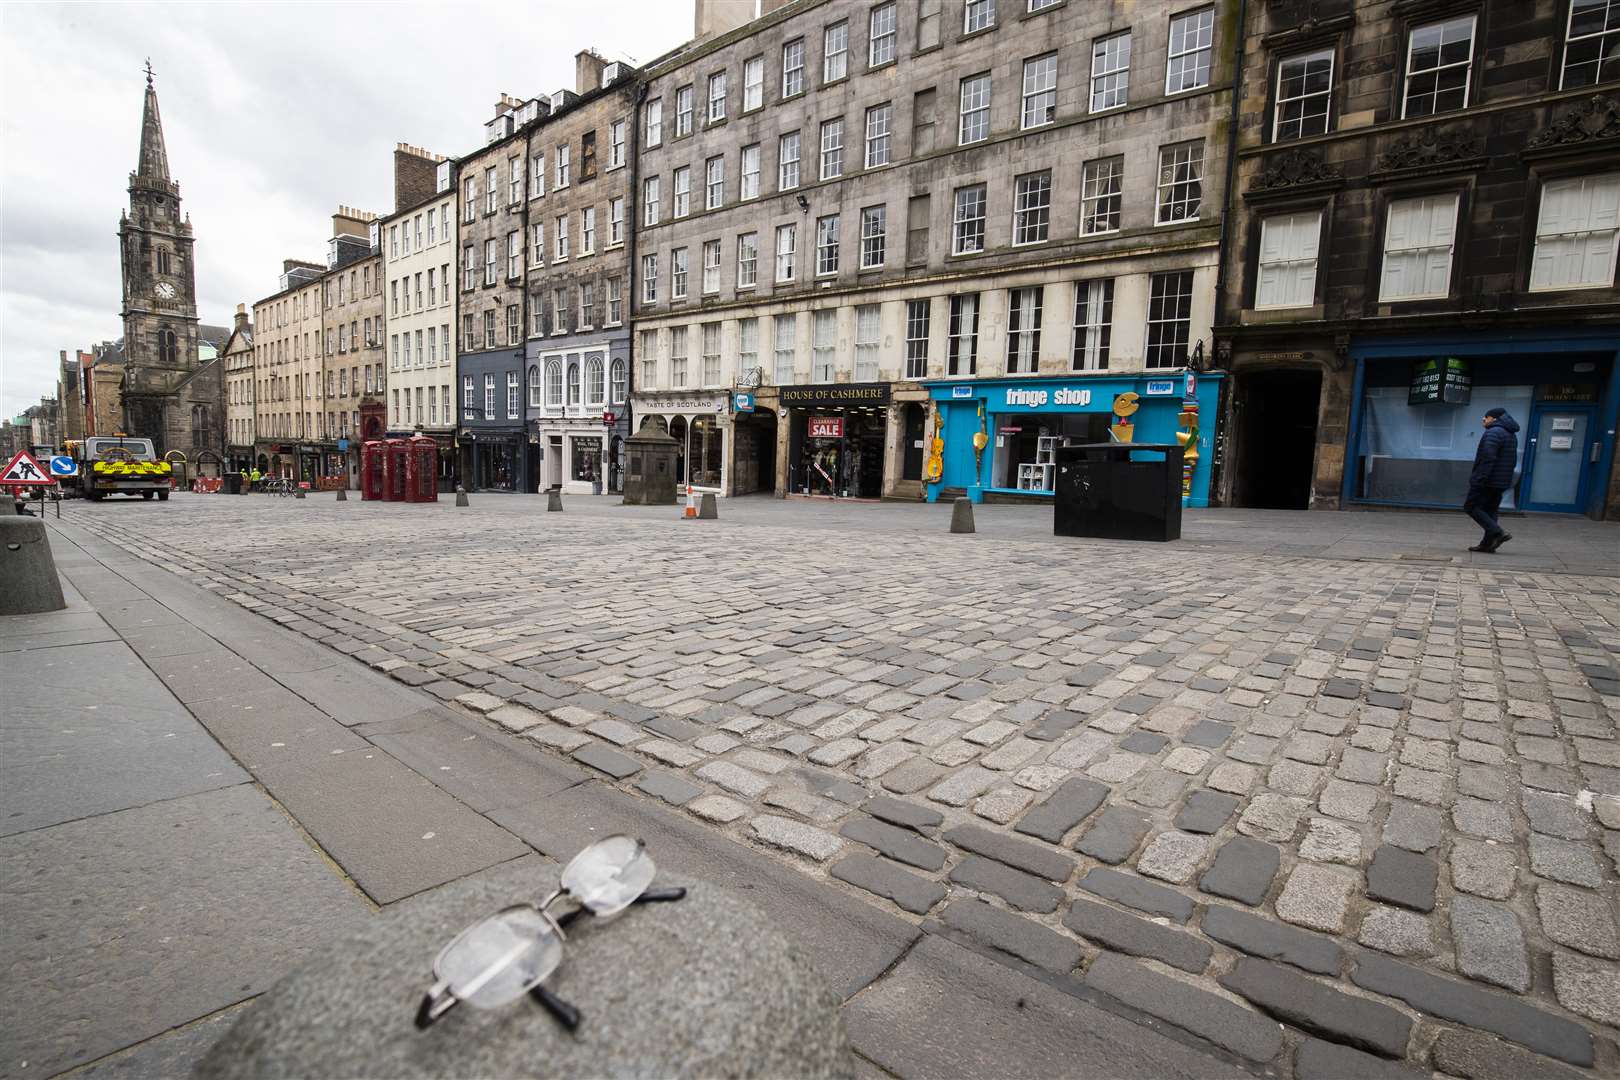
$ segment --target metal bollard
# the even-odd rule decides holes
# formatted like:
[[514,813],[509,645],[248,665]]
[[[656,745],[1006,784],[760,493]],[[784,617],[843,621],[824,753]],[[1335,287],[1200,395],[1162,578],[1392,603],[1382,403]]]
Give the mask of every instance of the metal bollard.
[[467,507],[470,505],[465,487],[458,485],[456,489],[456,496],[455,505],[458,507]]
[[716,496],[712,493],[704,493],[701,497],[698,515],[698,520],[716,520],[718,517]]
[[346,502],[347,500],[346,489],[340,488],[336,490],[336,502]]
[[971,534],[976,532],[974,520],[973,508],[971,500],[965,497],[959,497],[954,500],[952,515],[949,532],[953,534]]
[[547,493],[547,506],[546,508],[548,512],[561,512],[563,508],[560,489],[550,489]]

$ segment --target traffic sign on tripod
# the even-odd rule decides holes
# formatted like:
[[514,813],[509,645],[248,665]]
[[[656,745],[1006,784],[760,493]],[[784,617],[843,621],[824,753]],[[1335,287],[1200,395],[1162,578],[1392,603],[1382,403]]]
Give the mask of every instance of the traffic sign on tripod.
[[54,479],[50,476],[34,457],[25,450],[21,450],[11,460],[0,477],[0,485],[15,486],[49,486],[55,483]]
[[79,471],[77,462],[70,455],[58,455],[51,458],[49,465],[49,470],[52,476],[60,478],[77,476]]

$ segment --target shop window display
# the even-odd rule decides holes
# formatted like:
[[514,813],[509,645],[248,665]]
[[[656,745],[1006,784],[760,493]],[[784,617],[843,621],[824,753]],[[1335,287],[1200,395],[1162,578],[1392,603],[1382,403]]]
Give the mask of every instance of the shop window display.
[[990,487],[1050,493],[1055,488],[1055,450],[1059,447],[1109,441],[1107,429],[1109,418],[1107,413],[1067,413],[1033,414],[1016,413],[993,415],[994,427]]

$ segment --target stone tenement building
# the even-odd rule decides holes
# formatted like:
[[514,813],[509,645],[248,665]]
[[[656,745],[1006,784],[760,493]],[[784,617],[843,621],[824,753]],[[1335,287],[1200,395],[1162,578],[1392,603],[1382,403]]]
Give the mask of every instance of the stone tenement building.
[[453,386],[456,380],[456,204],[453,163],[441,156],[401,142],[394,152],[396,211],[378,223],[384,268],[387,339],[385,343],[388,358],[386,428],[390,437],[410,437],[419,431],[434,438],[439,446],[439,481],[445,487],[455,472]]
[[1620,517],[1614,434],[1620,405],[1620,300],[1615,290],[1620,183],[1620,8],[1611,0],[1490,0],[1445,4],[1335,0],[1281,0],[1249,4],[1234,190],[1228,222],[1231,256],[1221,297],[1220,350],[1232,373],[1224,491],[1236,505],[1333,507],[1355,505],[1459,506],[1486,408],[1504,406],[1522,423],[1520,472],[1504,506]]
[[334,476],[346,474],[349,485],[358,487],[359,439],[383,437],[385,427],[383,397],[385,390],[383,335],[384,329],[383,263],[376,215],[344,206],[335,214],[322,290],[323,356],[323,410],[320,430],[330,464],[324,474]]
[[[129,210],[121,217],[119,229],[123,328],[122,376],[118,383],[120,429],[131,435],[151,438],[160,453],[195,463],[206,452],[216,464],[223,449],[223,383],[218,359],[205,362],[200,357],[192,225],[181,212],[179,186],[170,175],[156,92],[149,72],[145,92],[138,167],[129,177]],[[112,397],[110,379],[103,379],[101,398]]]
[[253,329],[244,305],[239,304],[235,314],[234,325],[221,351],[225,385],[226,463],[231,471],[251,470],[254,463],[255,426],[254,421],[255,381]]
[[321,375],[322,297],[320,279],[324,269],[319,263],[285,259],[278,291],[254,304],[256,393],[255,429],[258,467],[263,471],[314,483],[322,473],[315,406],[317,382]]
[[[1141,395],[1137,440],[1169,441],[1188,386],[1181,371],[1209,345],[1218,254],[1233,50],[1227,4],[1096,4],[1035,0],[796,0],[733,29],[705,23],[721,9],[698,5],[699,40],[647,66],[638,159],[635,412],[661,417],[682,446],[682,479],[726,493],[771,490],[862,496],[1050,495],[1055,446],[1104,438],[1115,397],[1129,390]],[[1206,428],[1192,501],[1206,501],[1211,439]],[[1194,389],[1207,414],[1215,413],[1218,375]],[[945,445],[937,468],[925,460],[924,447],[936,431]]]
[[623,440],[629,433],[628,398],[630,352],[629,309],[633,153],[636,83],[626,64],[608,63],[591,51],[576,54],[575,92],[559,91],[528,132],[527,239],[528,243],[525,417],[539,444],[538,488],[590,493],[597,484],[607,491],[619,491],[623,464]]
[[527,176],[530,126],[551,104],[537,97],[524,102],[504,94],[495,107],[495,117],[484,125],[485,147],[457,159],[458,213],[460,343],[456,366],[460,387],[458,438],[461,451],[460,474],[468,490],[534,491],[539,452],[530,445],[524,422],[525,378],[526,271],[528,224]]

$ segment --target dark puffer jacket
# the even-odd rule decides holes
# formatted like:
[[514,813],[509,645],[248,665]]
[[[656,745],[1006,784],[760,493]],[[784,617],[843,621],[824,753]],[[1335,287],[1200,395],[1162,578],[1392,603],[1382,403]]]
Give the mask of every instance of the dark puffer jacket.
[[1500,489],[1511,488],[1518,457],[1516,434],[1521,427],[1510,414],[1505,413],[1481,433],[1470,478],[1470,486]]

